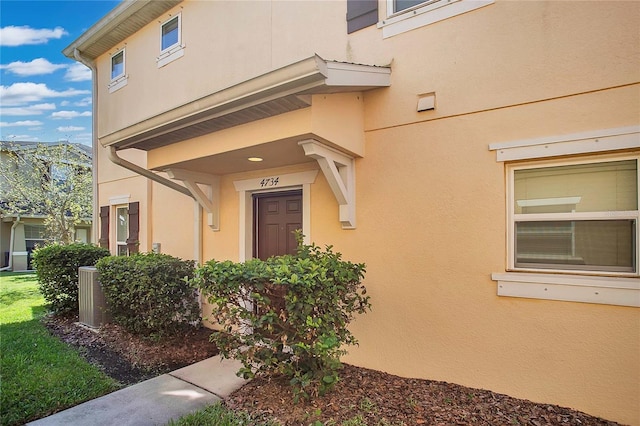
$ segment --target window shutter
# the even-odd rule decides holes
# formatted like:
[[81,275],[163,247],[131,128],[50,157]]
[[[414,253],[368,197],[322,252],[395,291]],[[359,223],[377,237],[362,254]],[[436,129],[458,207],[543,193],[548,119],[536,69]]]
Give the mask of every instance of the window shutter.
[[347,33],[349,34],[369,26],[377,23],[378,19],[378,0],[347,0]]
[[128,204],[129,222],[129,230],[128,235],[129,237],[126,241],[128,247],[128,251],[130,254],[134,253],[138,253],[139,249],[139,202],[133,202]]
[[109,249],[109,216],[110,206],[100,206],[100,231],[99,246]]

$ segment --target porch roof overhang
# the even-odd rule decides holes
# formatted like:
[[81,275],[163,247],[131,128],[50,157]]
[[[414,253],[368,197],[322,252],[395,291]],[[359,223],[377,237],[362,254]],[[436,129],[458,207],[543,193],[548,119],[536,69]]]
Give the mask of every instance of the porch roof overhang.
[[311,106],[311,95],[350,92],[358,92],[390,86],[390,66],[375,66],[323,60],[318,54],[311,57],[207,95],[109,134],[99,136],[99,141],[103,146],[118,149],[135,148],[147,151],[207,134]]

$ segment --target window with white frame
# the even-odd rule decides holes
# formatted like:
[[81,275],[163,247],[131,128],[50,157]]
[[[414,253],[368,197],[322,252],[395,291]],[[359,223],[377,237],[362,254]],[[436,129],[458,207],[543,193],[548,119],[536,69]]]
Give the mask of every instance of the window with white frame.
[[637,275],[638,217],[638,156],[620,159],[561,163],[550,165],[513,165],[508,168],[509,184],[509,266],[511,270],[576,271],[591,273],[626,274]]
[[160,29],[160,54],[157,59],[158,67],[159,68],[183,56],[184,54],[184,46],[182,43],[182,14],[178,14],[173,16],[161,24]]
[[378,23],[378,27],[382,28],[383,38],[394,36],[417,28],[435,23],[454,16],[458,15],[492,4],[496,0],[430,0],[426,1],[414,0],[387,0],[387,17]]
[[128,251],[127,241],[129,232],[129,212],[127,206],[116,206],[116,254],[119,256],[125,256],[129,254]]
[[126,85],[127,81],[126,71],[125,66],[125,48],[117,52],[111,56],[111,80],[108,86],[110,93],[115,91],[121,88]]

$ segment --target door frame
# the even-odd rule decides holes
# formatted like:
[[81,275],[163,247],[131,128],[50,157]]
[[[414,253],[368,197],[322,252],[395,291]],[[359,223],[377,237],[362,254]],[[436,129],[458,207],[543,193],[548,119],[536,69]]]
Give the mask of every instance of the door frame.
[[260,176],[256,178],[234,181],[234,185],[239,194],[239,246],[238,261],[243,262],[253,257],[254,227],[253,194],[276,192],[284,192],[292,190],[302,190],[302,207],[303,211],[302,224],[302,231],[304,235],[304,243],[309,244],[311,240],[311,198],[310,189],[318,174],[318,169],[303,172]]

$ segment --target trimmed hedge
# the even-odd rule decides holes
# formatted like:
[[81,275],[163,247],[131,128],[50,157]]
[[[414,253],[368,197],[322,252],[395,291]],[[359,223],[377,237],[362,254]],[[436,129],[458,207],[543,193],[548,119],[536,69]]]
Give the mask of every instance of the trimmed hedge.
[[210,302],[216,306],[209,319],[221,325],[224,331],[213,334],[211,338],[224,357],[237,359],[244,363],[238,374],[249,379],[258,374],[287,376],[290,380],[295,399],[305,399],[328,392],[339,379],[340,357],[346,353],[345,346],[358,344],[347,326],[356,314],[365,314],[371,307],[365,288],[361,283],[365,273],[365,264],[345,261],[328,246],[323,250],[314,245],[302,245],[302,236],[298,235],[299,246],[297,254],[273,257],[266,260],[252,259],[243,263],[209,261],[196,270],[195,282]]
[[189,283],[194,273],[194,262],[180,259],[166,254],[142,253],[129,256],[117,256],[101,259],[96,266],[99,273],[99,277],[113,320],[131,332],[140,336],[161,338],[174,335],[187,328],[200,325],[200,309],[196,291]]
[[56,314],[78,313],[78,268],[82,266],[94,266],[98,260],[110,255],[108,249],[88,244],[75,243],[67,245],[53,244],[36,249],[33,253],[32,262],[36,270],[40,290],[48,304],[49,309]]

